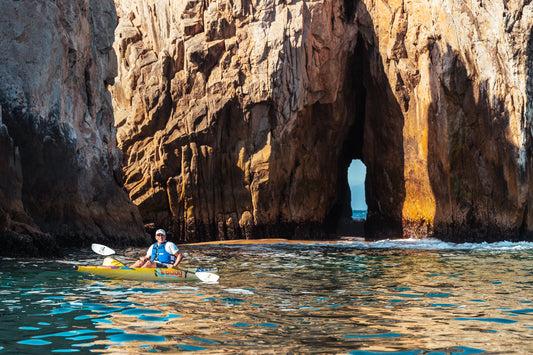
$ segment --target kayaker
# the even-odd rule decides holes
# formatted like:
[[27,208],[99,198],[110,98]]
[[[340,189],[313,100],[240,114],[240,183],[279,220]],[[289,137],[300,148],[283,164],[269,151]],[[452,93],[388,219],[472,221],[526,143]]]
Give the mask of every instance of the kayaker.
[[177,266],[182,260],[183,256],[176,245],[172,242],[166,241],[166,232],[162,229],[158,229],[155,234],[157,242],[150,246],[145,256],[130,266],[136,268],[172,268]]

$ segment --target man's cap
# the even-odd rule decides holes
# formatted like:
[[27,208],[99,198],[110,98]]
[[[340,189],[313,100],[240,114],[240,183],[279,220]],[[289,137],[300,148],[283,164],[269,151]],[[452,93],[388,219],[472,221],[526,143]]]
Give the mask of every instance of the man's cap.
[[165,230],[161,229],[158,229],[155,234],[155,235],[162,234],[165,236],[166,236],[166,234]]

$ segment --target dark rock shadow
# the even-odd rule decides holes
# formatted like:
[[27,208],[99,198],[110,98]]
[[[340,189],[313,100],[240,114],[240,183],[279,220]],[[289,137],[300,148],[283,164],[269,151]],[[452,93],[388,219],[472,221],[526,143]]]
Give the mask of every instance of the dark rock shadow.
[[[357,19],[364,19],[359,25],[360,31],[355,49],[351,58],[343,93],[349,114],[353,119],[349,132],[344,142],[338,165],[339,175],[337,186],[338,201],[328,219],[329,226],[335,226],[337,234],[361,236],[363,232],[366,239],[398,238],[402,236],[402,209],[405,198],[403,135],[404,119],[400,104],[395,97],[384,70],[373,23],[364,3],[357,3]],[[366,222],[352,220],[351,197],[347,177],[348,168],[353,159],[360,159],[367,167],[365,190],[368,213]]]

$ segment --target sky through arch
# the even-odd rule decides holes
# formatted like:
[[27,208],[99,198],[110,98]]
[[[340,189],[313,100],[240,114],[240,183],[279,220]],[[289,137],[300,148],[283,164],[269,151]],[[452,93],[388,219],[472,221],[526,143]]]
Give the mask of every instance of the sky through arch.
[[362,161],[358,159],[354,159],[350,165],[348,171],[348,181],[351,193],[351,201],[352,210],[367,210],[365,195],[365,189],[366,167]]

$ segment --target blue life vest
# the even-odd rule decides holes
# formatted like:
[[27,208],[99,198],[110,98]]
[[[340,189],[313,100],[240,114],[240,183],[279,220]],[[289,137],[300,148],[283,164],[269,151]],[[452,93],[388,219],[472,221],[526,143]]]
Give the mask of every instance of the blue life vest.
[[174,262],[175,258],[175,256],[169,253],[165,250],[166,240],[165,242],[158,246],[158,242],[154,243],[153,247],[152,248],[151,261],[157,261],[161,263],[170,264]]

